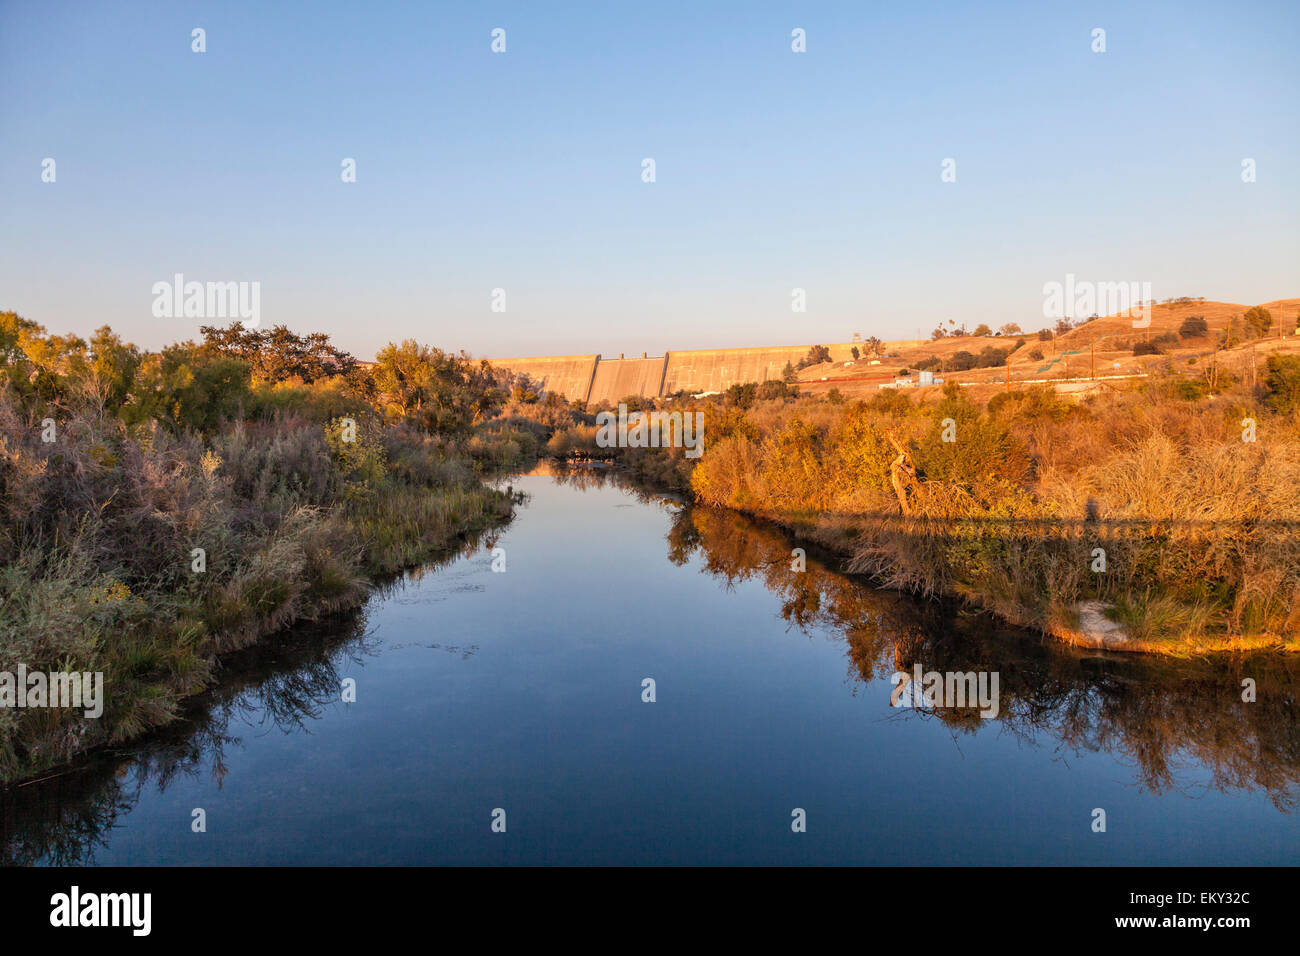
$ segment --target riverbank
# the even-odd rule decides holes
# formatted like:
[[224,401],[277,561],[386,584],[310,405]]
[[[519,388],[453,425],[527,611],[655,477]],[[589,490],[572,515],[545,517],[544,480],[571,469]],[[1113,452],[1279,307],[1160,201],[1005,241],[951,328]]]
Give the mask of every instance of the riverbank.
[[[0,595],[0,784],[8,785],[63,765],[94,748],[122,743],[175,720],[184,702],[212,685],[221,656],[252,646],[296,623],[323,620],[360,606],[378,580],[448,552],[467,536],[510,520],[515,498],[483,482],[535,462],[540,445],[534,434],[495,420],[506,386],[479,364],[410,342],[384,350],[377,366],[366,370],[322,336],[300,337],[286,330],[203,329],[206,340],[143,353],[103,328],[91,342],[54,335],[12,313],[0,313]],[[98,699],[86,703],[81,674]]]
[[1295,409],[1270,401],[1275,395],[1225,387],[1208,396],[1175,376],[1073,403],[1045,389],[993,393],[982,401],[954,387],[915,402],[902,392],[887,392],[867,403],[847,404],[805,397],[741,406],[723,400],[705,405],[706,452],[698,461],[685,458],[680,449],[619,449],[618,461],[651,481],[690,492],[698,502],[727,507],[774,523],[839,555],[845,569],[899,590],[954,597],[1076,646],[1174,656],[1300,650],[1300,432]]
[[[174,542],[180,573],[125,580],[121,567],[95,563],[105,526],[83,521],[76,536],[38,553],[27,553],[0,571],[5,658],[33,670],[97,672],[104,674],[103,715],[88,720],[80,709],[0,710],[0,782],[11,784],[59,767],[98,747],[123,743],[175,720],[187,700],[213,686],[223,656],[270,640],[293,625],[332,619],[365,603],[377,581],[453,551],[465,539],[510,521],[515,503],[513,494],[486,486],[469,465],[447,458],[448,473],[436,483],[386,475],[350,498],[261,514],[257,525],[248,525],[222,466],[188,472],[213,485],[200,510],[208,512],[205,529],[189,540]],[[185,524],[175,512],[153,518],[171,531]],[[205,542],[201,562],[186,545],[199,541]]]

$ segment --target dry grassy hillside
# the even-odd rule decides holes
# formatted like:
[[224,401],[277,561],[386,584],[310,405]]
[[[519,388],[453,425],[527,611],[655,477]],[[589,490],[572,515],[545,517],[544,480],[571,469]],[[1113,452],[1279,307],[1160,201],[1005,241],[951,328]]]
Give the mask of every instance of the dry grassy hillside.
[[[1272,351],[1300,351],[1300,337],[1295,333],[1300,322],[1300,298],[1288,298],[1259,304],[1271,314],[1273,323],[1266,336],[1247,339],[1235,330],[1226,350],[1222,339],[1230,327],[1240,330],[1243,316],[1252,306],[1235,303],[1190,300],[1154,305],[1149,328],[1135,329],[1129,316],[1115,315],[1099,318],[1045,341],[1039,340],[1037,327],[1012,336],[953,336],[927,341],[907,340],[887,342],[877,365],[865,357],[851,363],[824,363],[799,372],[800,387],[817,394],[834,387],[847,397],[867,397],[906,369],[915,372],[916,364],[936,356],[940,362],[935,374],[965,384],[1006,382],[1008,366],[955,371],[947,366],[960,351],[978,355],[984,348],[1011,349],[1008,363],[1012,382],[1087,379],[1094,377],[1144,375],[1157,365],[1193,365],[1211,359],[1234,368],[1260,362]],[[1180,327],[1190,315],[1205,318],[1207,334],[1189,338],[1178,337]],[[1176,341],[1160,341],[1161,355],[1134,355],[1134,344],[1157,339],[1176,335]]]

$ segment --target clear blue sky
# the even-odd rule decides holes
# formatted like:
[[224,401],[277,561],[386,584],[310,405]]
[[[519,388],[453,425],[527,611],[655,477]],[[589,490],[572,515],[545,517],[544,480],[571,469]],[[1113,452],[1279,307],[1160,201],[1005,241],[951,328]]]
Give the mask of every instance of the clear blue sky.
[[[899,338],[947,319],[1041,326],[1044,282],[1079,279],[1151,281],[1157,298],[1183,294],[1248,303],[1300,295],[1300,2],[1017,3],[528,3],[0,2],[0,304],[57,331],[87,333],[105,322],[147,348],[197,335],[198,320],[153,318],[151,285],[181,271],[188,279],[261,282],[263,324],[326,331],[363,358],[404,336],[484,356],[845,341],[853,331]],[[807,289],[808,312],[791,313],[791,288]],[[190,52],[190,30],[207,29],[207,53]],[[489,51],[493,27],[507,29],[507,53]],[[340,182],[342,158],[357,159],[358,182]],[[792,28],[807,30],[807,53],[790,52]],[[42,158],[57,160],[57,183],[40,182]],[[957,160],[957,183],[939,181],[943,158]],[[1090,51],[1092,28],[1107,30],[1107,53]],[[1257,183],[1241,182],[1242,158],[1257,160]],[[641,182],[642,158],[656,159],[657,183]],[[507,312],[489,311],[494,287],[506,289]]]

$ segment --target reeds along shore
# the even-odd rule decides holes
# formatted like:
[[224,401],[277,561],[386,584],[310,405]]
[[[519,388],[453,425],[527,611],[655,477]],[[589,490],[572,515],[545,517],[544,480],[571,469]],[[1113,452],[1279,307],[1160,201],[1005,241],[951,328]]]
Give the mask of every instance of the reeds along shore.
[[1091,639],[1080,609],[1094,608],[1119,637],[1108,647],[1181,655],[1233,650],[1300,649],[1300,358],[1271,357],[1255,389],[1221,375],[1214,384],[1171,373],[1123,390],[1112,389],[1073,403],[1045,387],[967,390],[951,384],[917,399],[894,389],[855,403],[795,396],[741,406],[719,397],[706,405],[705,453],[694,463],[676,449],[619,449],[620,460],[649,477],[690,490],[699,501],[762,516],[842,554],[848,570],[871,575],[888,586],[926,593],[956,595],[1018,623],[1074,641]]
[[487,423],[505,397],[500,383],[474,363],[411,343],[392,347],[375,370],[361,370],[323,336],[298,337],[287,331],[206,330],[206,340],[144,354],[103,328],[91,341],[55,336],[11,313],[0,313],[0,671],[103,672],[107,707],[98,720],[70,708],[0,709],[0,782],[9,782],[61,764],[94,745],[127,739],[173,719],[187,697],[210,685],[219,654],[250,645],[296,621],[313,620],[356,606],[368,595],[372,579],[437,555],[468,533],[502,523],[512,512],[511,496],[482,484],[481,475],[527,464],[539,446],[532,433]]

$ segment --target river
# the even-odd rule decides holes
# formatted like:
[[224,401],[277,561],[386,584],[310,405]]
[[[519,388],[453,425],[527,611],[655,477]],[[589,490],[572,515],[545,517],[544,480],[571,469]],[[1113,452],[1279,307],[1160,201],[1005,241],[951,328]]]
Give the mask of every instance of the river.
[[[585,468],[555,475],[543,470],[511,481],[527,498],[510,524],[467,544],[460,554],[382,586],[360,613],[304,628],[224,662],[222,683],[162,733],[0,796],[0,850],[6,863],[183,864],[1295,864],[1300,862],[1300,719],[1298,662],[1270,656],[1213,665],[1076,651],[947,605],[882,591],[831,570],[812,552],[800,572],[786,534],[733,513],[694,508]],[[998,674],[998,714],[986,718],[970,707],[893,706],[895,670],[909,673],[926,671]],[[1241,700],[1246,678],[1255,681],[1256,701]]]

